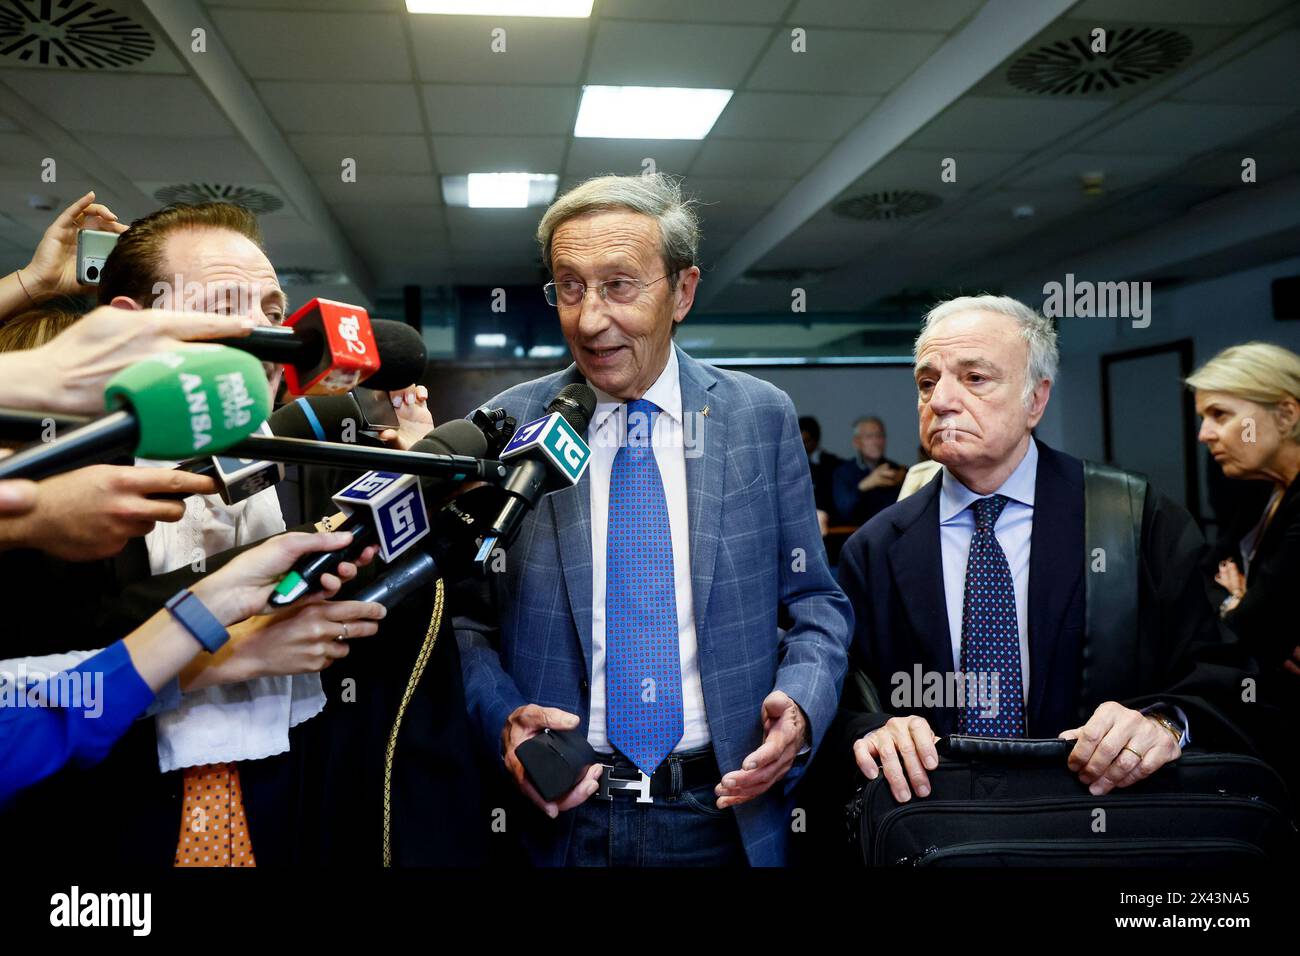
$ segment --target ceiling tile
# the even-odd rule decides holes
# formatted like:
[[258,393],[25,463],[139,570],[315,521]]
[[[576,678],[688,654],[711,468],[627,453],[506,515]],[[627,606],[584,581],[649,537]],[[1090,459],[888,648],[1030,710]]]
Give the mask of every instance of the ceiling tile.
[[429,205],[423,206],[411,204],[401,208],[381,208],[365,204],[348,204],[331,205],[331,211],[348,235],[367,233],[393,236],[392,248],[398,247],[402,240],[414,238],[422,242],[443,241],[442,236],[445,226],[446,207]]
[[701,232],[704,237],[726,238],[729,240],[739,236],[749,229],[767,213],[769,207],[734,203],[717,203],[696,208],[700,223]]
[[568,87],[444,85],[425,85],[423,89],[430,131],[434,133],[497,134],[506,129],[515,135],[553,135],[571,130],[576,116],[578,89]]
[[211,14],[226,44],[241,67],[252,79],[334,80],[342,76],[353,82],[379,82],[408,80],[413,78],[400,18],[395,15],[360,13],[295,12],[216,9]]
[[908,147],[932,147],[953,150],[964,144],[979,144],[1002,149],[1036,149],[1063,136],[1074,128],[1106,111],[1112,104],[1102,101],[1060,100],[1041,100],[1020,98],[967,96],[957,101],[907,142]]
[[[1216,151],[1197,157],[1169,180],[1174,183],[1194,185],[1212,185],[1225,189],[1242,187],[1243,157],[1241,150],[1233,151]],[[1278,150],[1271,141],[1265,151],[1252,150],[1250,156],[1256,163],[1256,183],[1267,184],[1300,171],[1300,154],[1292,150]]]
[[1104,174],[1104,191],[1109,192],[1129,188],[1156,176],[1162,176],[1184,163],[1185,156],[1173,153],[1139,154],[1078,152],[1057,157],[1025,174],[1017,177],[1015,185],[1031,189],[1052,188],[1081,189],[1081,176],[1087,173],[1100,172]]
[[[32,136],[16,132],[2,132],[0,136],[0,169],[4,170],[7,178],[30,178],[33,188],[38,190],[42,184],[40,179],[43,160],[51,158],[49,148]],[[56,172],[66,175],[73,172],[76,168],[59,161]]]
[[777,179],[691,176],[683,185],[687,193],[703,203],[715,203],[768,206],[780,199],[795,183],[795,179]]
[[1295,82],[1296,65],[1300,63],[1300,30],[1288,30],[1242,55],[1205,77],[1180,89],[1173,98],[1178,101],[1213,103],[1300,105],[1300,83]]
[[792,93],[740,92],[732,98],[709,134],[713,138],[721,137],[816,140],[836,140],[863,119],[879,101],[879,97]]
[[771,31],[765,27],[636,22],[602,20],[597,30],[586,78],[588,84],[736,89],[768,41]]
[[1281,119],[1291,111],[1285,106],[1243,106],[1160,102],[1089,139],[1090,151],[1155,153],[1168,152],[1195,153],[1257,134]]
[[565,168],[565,175],[573,179],[608,174],[630,175],[639,174],[649,168],[646,160],[652,160],[657,171],[677,175],[685,174],[700,149],[699,141],[649,140],[624,140],[583,138],[572,140]]
[[1234,0],[1230,4],[1217,0],[1141,0],[1140,5],[1131,0],[1086,0],[1070,11],[1072,19],[1105,18],[1154,24],[1178,24],[1219,25],[1251,23],[1286,5],[1287,0]]
[[[588,21],[575,19],[517,18],[489,18],[454,16],[413,16],[409,20],[418,74],[422,80],[437,82],[511,84],[566,84],[579,82],[590,29]],[[496,52],[496,29],[504,30],[504,49]]]
[[[406,7],[404,0],[274,0],[274,7],[281,9],[292,8],[303,12],[316,11],[351,10],[362,9],[367,11],[405,13]],[[209,9],[228,8],[253,8],[262,9],[271,4],[266,0],[206,0],[205,4]]]
[[927,0],[923,4],[911,0],[800,0],[786,20],[794,25],[852,27],[882,29],[951,31],[981,6],[984,0]]
[[753,176],[773,178],[796,178],[802,176],[828,149],[828,144],[823,142],[746,140],[707,140],[690,171],[694,174],[708,176]]
[[161,130],[174,137],[220,137],[232,135],[233,129],[225,117],[196,81],[188,77],[138,74],[95,74],[89,87],[86,74],[36,70],[0,70],[0,80],[47,116],[68,130],[78,132],[155,135]]
[[873,247],[883,242],[892,240],[903,232],[904,222],[849,219],[824,210],[814,216],[761,258],[755,266],[759,268],[834,268],[860,257]]
[[472,209],[464,207],[447,207],[446,217],[451,247],[454,251],[492,253],[509,258],[535,254],[537,249],[535,238],[536,228],[544,210],[540,208],[512,209]]
[[696,0],[600,0],[599,11],[601,18],[643,19],[673,21],[735,23],[778,23],[789,4],[789,0],[708,0],[707,4]]
[[423,131],[415,89],[411,84],[316,83],[282,81],[264,81],[258,84],[258,91],[272,116],[286,132],[369,134],[373,133],[419,133]]
[[459,174],[474,172],[522,172],[559,173],[566,140],[561,137],[466,137],[441,135],[433,138],[435,156],[440,173]]
[[417,175],[402,175],[367,173],[359,167],[356,180],[352,182],[343,182],[340,173],[321,173],[314,177],[323,195],[331,205],[356,204],[395,205],[409,204],[426,205],[438,205],[441,201],[441,189],[437,177],[431,174]]
[[100,133],[85,143],[92,151],[129,178],[137,180],[170,180],[203,179],[235,184],[253,181],[264,181],[270,178],[263,164],[243,140],[234,137],[212,138],[197,138],[106,134]]
[[[897,150],[861,176],[840,194],[847,196],[867,191],[884,190],[917,190],[941,194],[971,189],[1008,170],[1025,156],[1020,152],[981,150],[947,150],[932,148],[906,148]],[[946,159],[955,160],[953,168],[955,180],[949,183],[943,180]]]
[[887,93],[919,66],[943,42],[943,35],[937,33],[862,31],[807,28],[806,52],[794,52],[789,32],[779,32],[747,83],[747,89],[762,90]]
[[432,173],[432,167],[426,137],[419,135],[362,135],[294,133],[288,137],[295,151],[309,172],[339,174],[344,157],[356,160],[358,170],[371,173],[400,174]]

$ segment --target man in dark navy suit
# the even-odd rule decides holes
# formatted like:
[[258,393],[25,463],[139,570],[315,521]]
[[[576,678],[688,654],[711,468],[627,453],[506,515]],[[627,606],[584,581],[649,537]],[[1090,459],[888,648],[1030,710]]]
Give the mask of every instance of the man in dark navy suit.
[[850,749],[861,772],[873,779],[883,771],[897,800],[929,795],[926,771],[937,767],[936,733],[1075,739],[1068,765],[1095,795],[1133,784],[1178,758],[1190,739],[1210,749],[1252,750],[1243,731],[1242,681],[1250,665],[1219,628],[1195,568],[1204,543],[1188,512],[1147,487],[1137,557],[1137,636],[1130,660],[1110,663],[1105,681],[1085,649],[1085,575],[1092,546],[1085,542],[1084,463],[1045,446],[1031,434],[1047,406],[1058,362],[1055,330],[1047,320],[1014,299],[982,295],[943,302],[929,313],[914,352],[921,440],[943,469],[925,488],[883,511],[850,538],[841,554],[840,581],[856,612],[852,664],[872,680],[884,710],[870,713],[846,699],[838,719],[841,761]]

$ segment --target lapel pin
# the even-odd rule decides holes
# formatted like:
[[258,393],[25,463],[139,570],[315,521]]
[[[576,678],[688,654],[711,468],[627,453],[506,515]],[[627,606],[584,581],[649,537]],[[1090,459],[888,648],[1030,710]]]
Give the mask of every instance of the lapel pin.
[[702,410],[700,414],[704,417],[708,417],[709,411],[710,409],[708,405],[705,405]]

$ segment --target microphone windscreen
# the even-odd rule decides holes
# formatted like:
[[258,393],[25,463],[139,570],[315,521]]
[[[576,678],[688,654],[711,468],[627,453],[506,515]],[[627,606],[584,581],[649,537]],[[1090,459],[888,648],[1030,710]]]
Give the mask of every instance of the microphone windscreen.
[[420,332],[402,322],[374,319],[370,324],[381,362],[380,368],[360,384],[367,388],[389,391],[400,389],[418,382],[424,377],[428,362],[427,349]]
[[558,413],[581,436],[585,436],[589,424],[597,405],[597,398],[590,386],[584,383],[572,383],[564,388],[555,396],[547,407],[548,412]]
[[346,393],[339,395],[324,395],[298,398],[276,410],[268,420],[272,434],[278,437],[334,442],[342,441],[347,423],[351,422],[350,432],[354,441],[360,441],[363,418],[360,408],[351,394]]
[[488,448],[487,439],[478,427],[466,419],[452,419],[439,426],[413,445],[410,450],[429,454],[456,455],[480,458],[485,456]]

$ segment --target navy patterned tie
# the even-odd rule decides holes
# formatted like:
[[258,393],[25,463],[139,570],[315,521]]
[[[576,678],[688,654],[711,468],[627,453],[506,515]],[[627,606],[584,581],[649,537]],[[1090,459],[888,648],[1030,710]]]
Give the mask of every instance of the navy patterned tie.
[[[963,600],[961,647],[961,669],[966,678],[966,705],[959,710],[958,725],[960,733],[981,736],[1020,737],[1025,735],[1021,663],[1014,587],[1007,558],[994,533],[995,526],[1009,499],[1001,495],[992,495],[971,503],[977,525],[970,544]],[[992,674],[997,676],[996,697],[993,692]],[[976,688],[985,689],[984,693],[971,694]]]
[[665,491],[650,440],[659,407],[643,399],[627,403],[627,438],[616,454],[611,469],[608,512],[605,668],[606,672],[607,734],[611,743],[645,773],[650,775],[683,737],[684,726],[673,551]]

